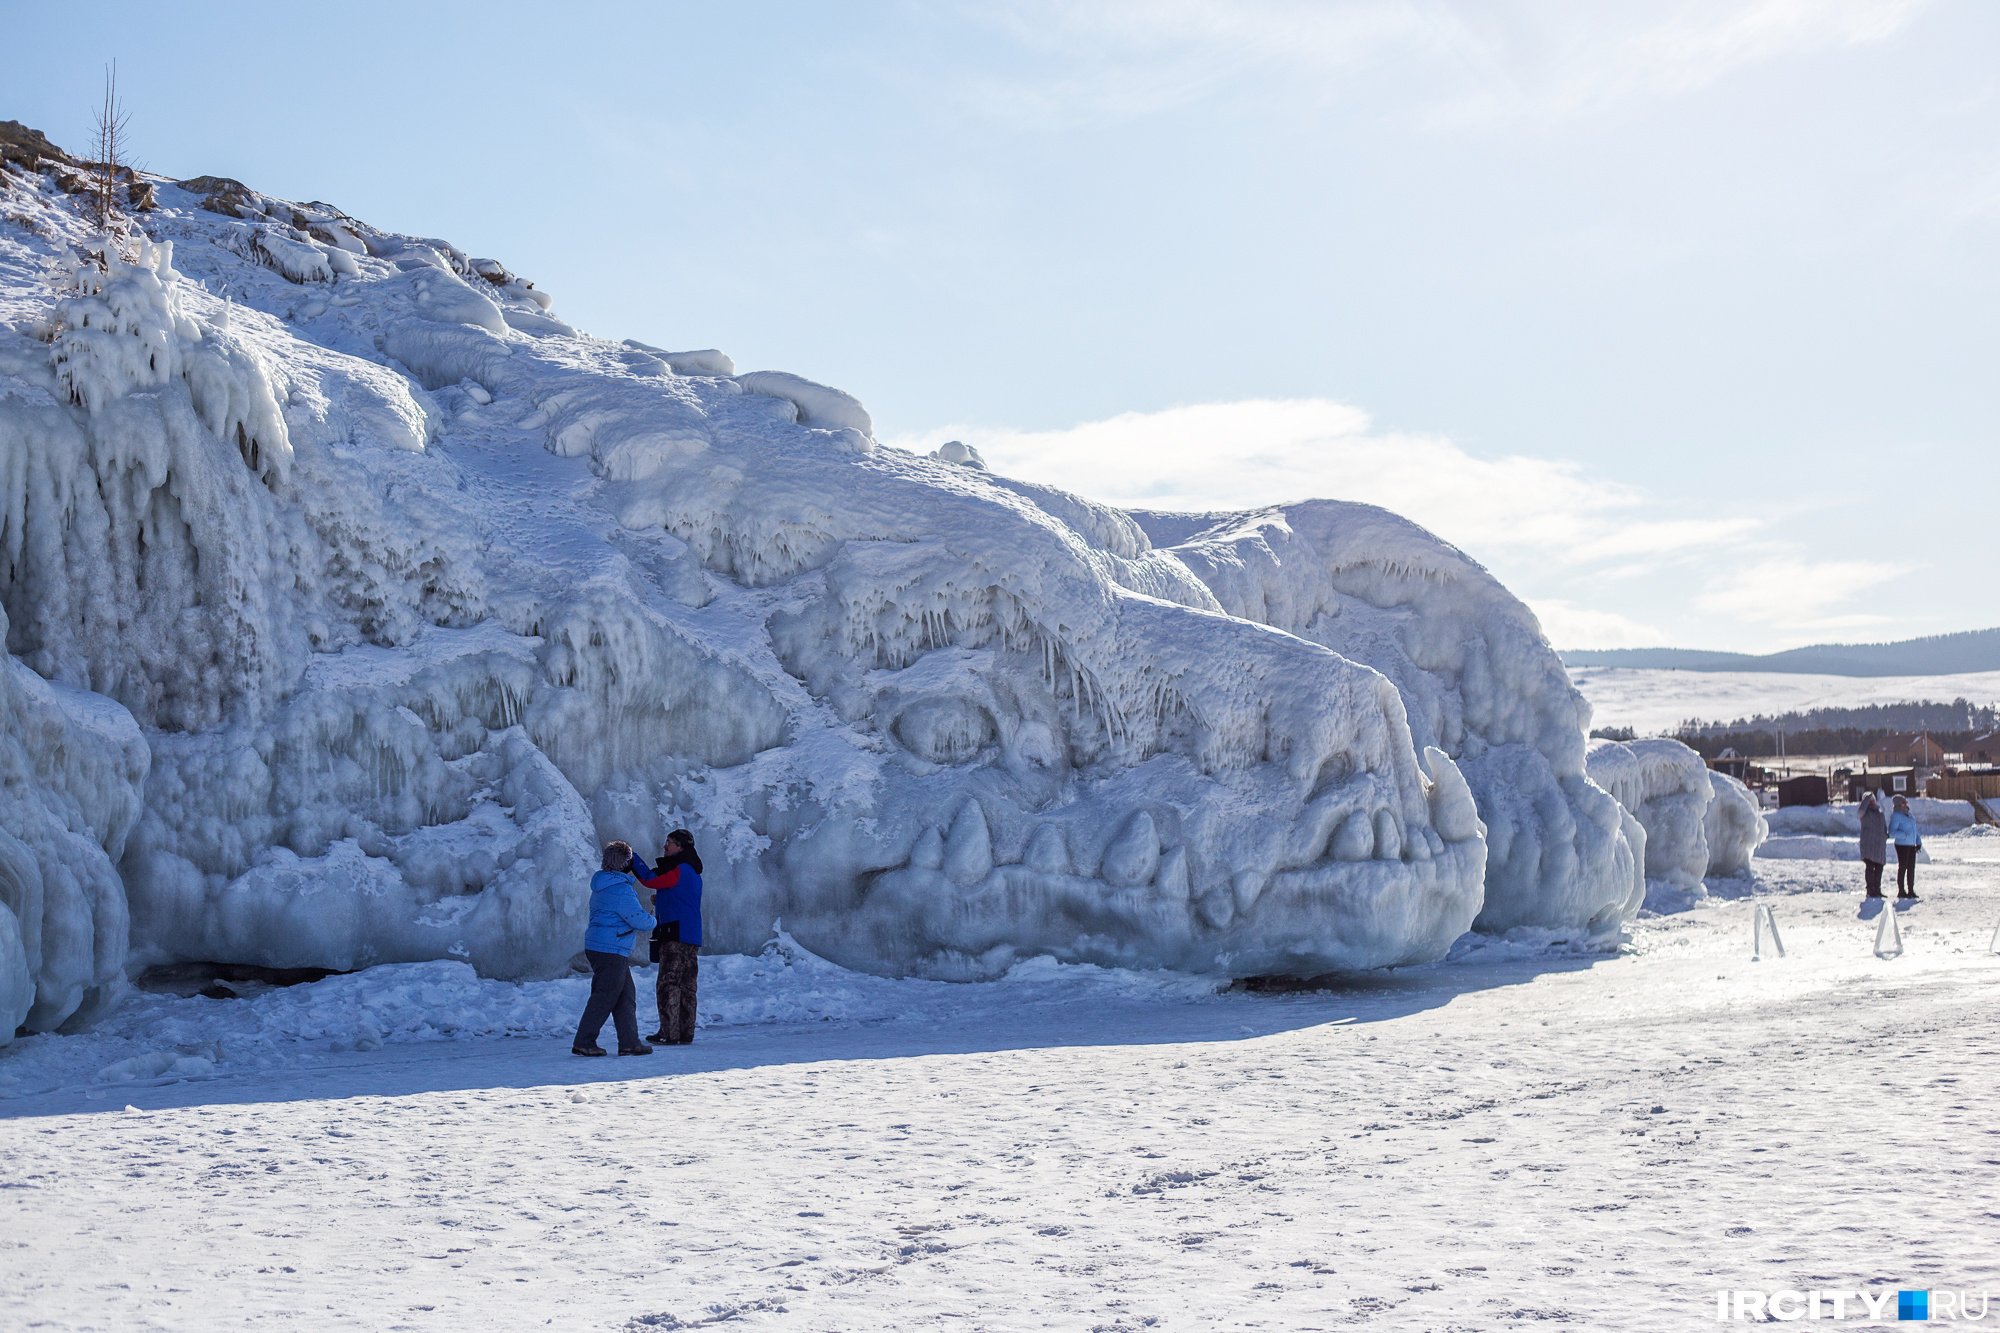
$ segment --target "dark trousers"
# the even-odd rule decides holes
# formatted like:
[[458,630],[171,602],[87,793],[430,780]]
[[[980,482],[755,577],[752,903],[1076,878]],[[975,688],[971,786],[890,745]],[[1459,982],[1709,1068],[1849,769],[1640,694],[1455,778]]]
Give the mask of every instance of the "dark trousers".
[[1881,884],[1884,862],[1877,860],[1864,860],[1866,895],[1870,897],[1881,897]]
[[656,987],[660,1039],[665,1043],[686,1044],[692,1042],[695,1033],[699,946],[677,941],[665,941],[660,944],[660,959]]
[[636,987],[631,975],[629,958],[625,955],[586,950],[585,955],[593,970],[591,992],[573,1045],[581,1046],[595,1043],[607,1017],[613,1018],[620,1048],[631,1048],[640,1044],[636,1020]]
[[1896,850],[1898,863],[1897,874],[1897,885],[1899,896],[1915,897],[1915,883],[1917,847],[1898,844]]

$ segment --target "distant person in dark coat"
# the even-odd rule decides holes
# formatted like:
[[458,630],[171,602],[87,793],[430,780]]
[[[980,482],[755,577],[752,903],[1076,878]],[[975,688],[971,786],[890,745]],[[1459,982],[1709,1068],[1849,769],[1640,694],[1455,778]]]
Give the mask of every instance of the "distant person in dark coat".
[[1859,811],[1860,829],[1859,852],[1865,868],[1866,898],[1877,899],[1882,897],[1881,884],[1882,874],[1887,858],[1887,821],[1874,792],[1868,792],[1863,797]]
[[646,1055],[653,1049],[640,1040],[636,1020],[636,989],[630,973],[630,959],[639,931],[656,926],[655,918],[642,909],[631,871],[634,859],[629,845],[617,840],[604,847],[600,871],[593,876],[584,949],[593,974],[591,993],[573,1043],[573,1053],[587,1057],[607,1054],[596,1042],[607,1016],[615,1021],[620,1055]]
[[698,975],[698,954],[702,939],[701,907],[702,891],[702,863],[689,832],[682,828],[669,834],[660,863],[648,874],[643,862],[637,862],[641,885],[655,891],[654,911],[659,921],[653,935],[653,954],[659,965],[656,988],[659,1029],[647,1039],[660,1044],[690,1044],[694,1039]]
[[1915,900],[1917,896],[1915,889],[1916,856],[1922,845],[1922,840],[1905,796],[1894,797],[1894,811],[1888,820],[1888,833],[1895,846],[1898,862],[1897,888],[1899,900]]

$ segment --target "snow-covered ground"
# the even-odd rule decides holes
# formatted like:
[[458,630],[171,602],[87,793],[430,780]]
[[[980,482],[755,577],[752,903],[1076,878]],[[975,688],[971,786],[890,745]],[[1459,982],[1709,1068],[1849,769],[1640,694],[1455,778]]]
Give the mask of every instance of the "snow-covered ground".
[[2000,672],[1894,677],[1852,677],[1810,674],[1739,672],[1707,672],[1586,666],[1569,669],[1571,680],[1593,707],[1592,726],[1603,728],[1630,727],[1642,736],[1667,733],[1689,718],[1724,721],[1817,708],[1928,701],[1948,703],[1960,697],[1980,706],[2000,702]]
[[[135,997],[98,1033],[26,1038],[0,1053],[0,1070],[29,1075],[0,1107],[1,1280],[12,1326],[53,1329],[428,1328],[674,1329],[709,1323],[772,1329],[1506,1328],[1541,1322],[1625,1330],[1712,1326],[1716,1290],[2000,1289],[2000,1109],[1990,1072],[1999,1051],[2000,830],[1932,835],[1919,905],[1898,916],[1905,952],[1876,958],[1877,921],[1858,919],[1858,867],[1823,861],[1756,861],[1756,891],[1774,907],[1788,953],[1750,960],[1750,879],[1712,881],[1706,906],[1633,922],[1623,956],[1574,952],[1553,933],[1461,947],[1452,960],[1297,993],[1214,992],[1211,981],[1029,963],[1002,981],[964,985],[858,977],[778,943],[762,957],[710,960],[700,1041],[639,1060],[575,1060],[563,1040],[577,983],[482,983],[443,963],[379,970],[235,1001]],[[221,1061],[183,1081],[95,1082],[98,1069],[145,1049],[209,1060]],[[364,1021],[381,1035],[380,1050],[350,1049]]]

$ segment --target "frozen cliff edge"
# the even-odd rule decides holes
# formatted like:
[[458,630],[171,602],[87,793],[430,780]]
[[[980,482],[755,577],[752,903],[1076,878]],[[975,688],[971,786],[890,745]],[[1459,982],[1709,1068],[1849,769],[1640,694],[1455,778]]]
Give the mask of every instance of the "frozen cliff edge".
[[149,750],[131,713],[105,697],[47,682],[12,658],[0,656],[0,1045],[10,1041],[18,1028],[51,1032],[68,1022],[85,1023],[109,1009],[124,991],[129,924],[125,890],[115,867],[141,811],[141,790],[149,768]]
[[[953,979],[999,976],[1021,956],[1227,974],[1313,973],[1435,960],[1471,923],[1614,926],[1637,908],[1624,812],[1583,773],[1584,709],[1523,606],[1444,543],[1381,511],[1322,502],[1245,516],[1129,515],[958,460],[879,448],[859,402],[801,377],[577,334],[530,283],[444,243],[378,231],[324,204],[290,204],[218,178],[155,183],[157,207],[121,236],[94,239],[46,175],[7,167],[0,241],[0,522],[8,681],[53,691],[109,723],[86,745],[10,730],[8,824],[0,856],[0,998],[45,1027],[90,1014],[133,968],[185,959],[335,968],[452,957],[499,978],[554,975],[575,952],[592,844],[613,835],[654,847],[670,827],[694,828],[709,860],[711,947],[755,951],[779,916],[808,949],[858,970]],[[1256,566],[1301,533],[1321,569],[1296,596]],[[69,923],[61,956],[27,942],[60,897]],[[61,894],[46,887],[60,866],[87,866]]]

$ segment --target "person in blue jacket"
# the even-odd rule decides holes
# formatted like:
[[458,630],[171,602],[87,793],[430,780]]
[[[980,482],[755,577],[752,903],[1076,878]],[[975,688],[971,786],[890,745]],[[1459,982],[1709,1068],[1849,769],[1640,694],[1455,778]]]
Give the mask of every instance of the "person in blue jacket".
[[1897,795],[1893,802],[1893,811],[1888,822],[1888,834],[1895,847],[1898,861],[1897,884],[1899,900],[1916,900],[1915,881],[1916,856],[1923,843],[1905,796]]
[[620,1055],[649,1055],[653,1048],[640,1041],[636,1019],[636,989],[630,971],[631,954],[639,931],[655,927],[656,919],[642,908],[632,870],[634,858],[629,844],[615,840],[604,847],[600,870],[592,877],[589,916],[583,947],[593,973],[591,992],[573,1043],[574,1055],[601,1056],[607,1054],[596,1042],[607,1016],[615,1022]]
[[653,907],[659,921],[653,936],[652,955],[659,965],[655,988],[660,1027],[647,1040],[662,1044],[690,1044],[694,1037],[698,975],[698,954],[701,943],[702,863],[687,829],[678,829],[669,834],[659,867],[651,871],[634,858],[641,885],[655,892]]

